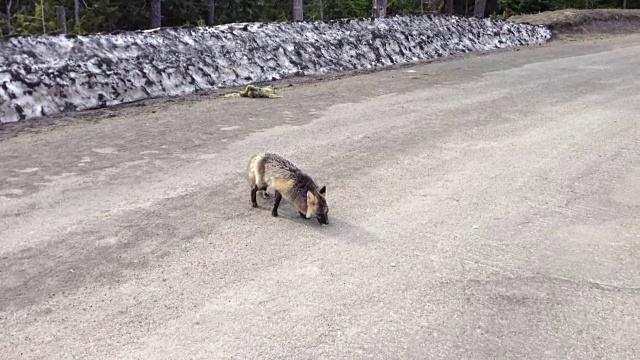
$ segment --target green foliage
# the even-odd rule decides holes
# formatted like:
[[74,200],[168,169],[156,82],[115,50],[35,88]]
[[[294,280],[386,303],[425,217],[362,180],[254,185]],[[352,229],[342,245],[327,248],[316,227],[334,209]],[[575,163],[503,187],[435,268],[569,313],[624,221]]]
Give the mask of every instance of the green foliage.
[[[74,0],[0,0],[0,7],[3,13],[0,17],[0,28],[14,34],[38,34],[59,30],[54,6],[65,6],[68,31],[80,33],[108,32],[118,30],[132,30],[148,28],[150,23],[150,0],[80,0],[80,17],[78,23],[74,18]],[[292,18],[292,0],[216,0],[215,15],[216,23],[286,21]],[[623,0],[498,0],[498,8],[490,10],[496,14],[519,14],[566,8],[583,8],[620,7]],[[191,25],[204,26],[207,15],[208,0],[162,0],[162,25],[166,27],[171,26]],[[371,17],[372,0],[324,0],[324,19],[351,18]],[[421,0],[388,0],[387,14],[415,14],[421,12]],[[304,0],[304,12],[306,20],[319,20],[320,16],[318,0]],[[444,10],[437,7],[443,7],[446,1],[425,1],[425,11]],[[472,0],[456,0],[456,11],[474,6]],[[6,15],[7,3],[11,3],[9,20]],[[43,14],[45,25],[43,30],[42,20]]]
[[[11,32],[15,34],[28,34],[54,32],[59,30],[59,29],[54,8],[52,4],[48,2],[43,2],[37,1],[32,8],[28,11],[17,13],[12,20],[12,25]],[[43,22],[43,15],[44,17],[44,25]]]

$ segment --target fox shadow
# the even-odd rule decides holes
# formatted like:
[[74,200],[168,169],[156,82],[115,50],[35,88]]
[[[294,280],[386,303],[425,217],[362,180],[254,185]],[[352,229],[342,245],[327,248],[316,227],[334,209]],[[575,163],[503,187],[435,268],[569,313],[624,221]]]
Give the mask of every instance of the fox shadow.
[[297,209],[290,203],[284,200],[280,204],[278,208],[278,217],[272,217],[271,212],[275,201],[273,195],[270,194],[266,197],[257,195],[258,209],[268,212],[268,216],[277,219],[281,218],[294,223],[306,225],[309,230],[317,231],[319,235],[327,236],[339,240],[363,245],[380,240],[378,235],[369,231],[358,225],[341,218],[335,211],[333,217],[330,211],[329,218],[329,224],[325,225],[321,225],[315,218],[307,219],[300,216]]
[[[320,225],[315,218],[307,219],[308,218],[303,218],[293,204],[283,199],[278,206],[278,216],[273,218],[282,218],[296,221],[302,223],[313,221],[318,225]],[[262,195],[260,190],[256,197],[258,205],[257,209],[264,210],[269,212],[271,216],[275,200],[275,196],[271,193],[263,193]]]

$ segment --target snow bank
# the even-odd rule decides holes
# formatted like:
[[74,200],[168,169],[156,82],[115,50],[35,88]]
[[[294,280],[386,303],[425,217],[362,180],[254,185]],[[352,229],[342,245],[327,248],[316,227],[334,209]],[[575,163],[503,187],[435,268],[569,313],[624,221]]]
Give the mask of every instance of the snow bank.
[[155,97],[183,95],[202,90],[215,89],[300,75],[310,75],[411,63],[476,50],[486,50],[546,42],[552,33],[544,27],[484,19],[435,16],[404,16],[381,19],[355,19],[326,22],[282,23],[248,23],[199,28],[168,28],[159,30],[78,36],[55,35],[0,38],[0,122],[10,122],[69,111],[91,109]]

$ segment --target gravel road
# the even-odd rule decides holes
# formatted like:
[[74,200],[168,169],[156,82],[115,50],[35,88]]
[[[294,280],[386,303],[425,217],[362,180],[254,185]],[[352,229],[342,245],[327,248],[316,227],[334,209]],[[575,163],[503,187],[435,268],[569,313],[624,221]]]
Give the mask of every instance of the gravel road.
[[[640,35],[604,39],[552,44],[518,51],[509,51],[283,88],[280,99],[194,97],[79,115],[64,125],[47,126],[0,141],[0,359],[362,359],[638,358],[640,354],[640,80],[638,74]],[[283,201],[279,218],[271,218],[268,199],[253,210],[244,174],[248,158],[257,151],[273,151],[285,155],[327,187],[331,225],[300,219],[293,207]]]

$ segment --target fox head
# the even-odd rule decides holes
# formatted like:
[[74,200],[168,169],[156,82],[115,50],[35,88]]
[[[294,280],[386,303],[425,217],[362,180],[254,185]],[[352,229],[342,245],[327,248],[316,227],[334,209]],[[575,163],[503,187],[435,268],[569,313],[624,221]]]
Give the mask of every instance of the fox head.
[[317,192],[313,191],[307,191],[307,209],[306,216],[308,219],[312,218],[316,218],[320,224],[328,224],[328,207],[326,199],[326,186],[324,186]]

